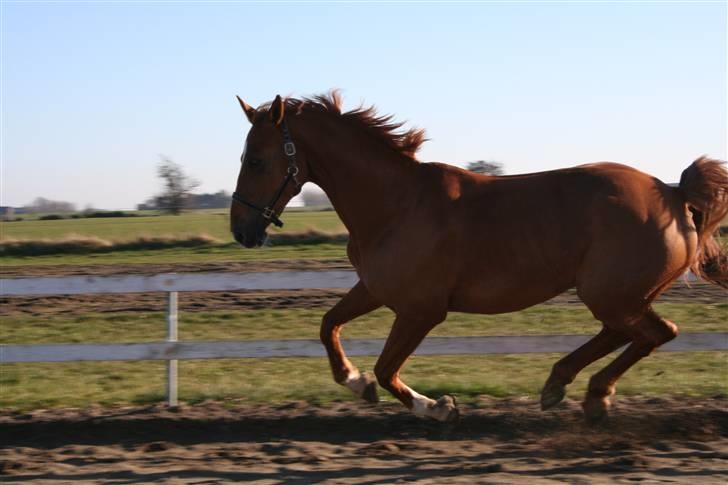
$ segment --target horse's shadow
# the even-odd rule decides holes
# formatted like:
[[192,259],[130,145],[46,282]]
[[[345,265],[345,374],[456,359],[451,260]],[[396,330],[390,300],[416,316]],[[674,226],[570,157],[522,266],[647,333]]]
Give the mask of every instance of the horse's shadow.
[[0,448],[32,447],[50,449],[67,445],[120,445],[131,449],[141,445],[160,441],[182,445],[213,443],[267,443],[285,440],[337,444],[349,442],[370,443],[383,440],[400,440],[418,439],[454,441],[491,439],[501,443],[533,439],[543,440],[549,437],[566,445],[571,441],[582,449],[590,440],[600,442],[615,440],[637,441],[701,439],[706,436],[728,437],[728,413],[726,406],[663,408],[656,402],[652,413],[647,406],[618,408],[607,421],[597,426],[588,426],[574,402],[553,411],[542,413],[519,404],[516,409],[463,406],[459,422],[447,424],[419,418],[392,405],[360,412],[323,412],[318,408],[269,411],[257,414],[243,413],[238,416],[233,408],[221,414],[187,413],[160,412],[158,407],[139,408],[119,413],[107,413],[102,416],[44,420],[13,420],[0,424]]

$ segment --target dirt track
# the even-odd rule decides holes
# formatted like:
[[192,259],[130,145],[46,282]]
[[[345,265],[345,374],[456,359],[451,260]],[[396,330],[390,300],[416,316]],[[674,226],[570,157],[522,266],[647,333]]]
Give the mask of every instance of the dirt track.
[[532,400],[486,398],[473,405],[463,407],[460,423],[449,425],[418,419],[391,402],[375,406],[345,401],[317,408],[301,403],[278,406],[245,406],[208,403],[172,411],[159,406],[136,408],[37,411],[31,414],[0,413],[0,455],[4,483],[57,483],[73,481],[115,483],[209,483],[255,481],[259,483],[391,483],[401,481],[424,483],[631,483],[638,481],[669,483],[727,483],[728,470],[728,398],[718,397],[708,400],[620,398],[608,423],[595,428],[584,425],[577,402],[567,402],[554,412],[542,413]]
[[[286,261],[195,264],[174,264],[154,265],[144,264],[77,266],[73,265],[20,267],[16,266],[0,267],[0,273],[3,277],[80,275],[153,274],[168,272],[239,272],[352,269],[347,260],[296,260]],[[180,301],[180,309],[188,312],[201,311],[255,309],[318,308],[332,307],[347,291],[317,289],[235,292],[185,292]],[[38,297],[0,297],[0,315],[27,314],[64,314],[94,312],[149,311],[164,311],[167,297],[161,293],[145,294],[81,295]],[[728,291],[701,281],[689,283],[679,280],[659,298],[658,302],[689,303],[699,304],[724,303],[728,301]],[[582,304],[574,291],[570,290],[546,303],[563,305]]]
[[9,277],[55,276],[70,275],[108,275],[131,274],[154,274],[175,272],[181,273],[220,272],[258,272],[310,270],[352,269],[348,259],[326,259],[322,260],[308,259],[290,260],[254,261],[226,262],[150,264],[145,263],[131,264],[61,265],[39,265],[17,266],[8,265],[0,266],[0,276]]

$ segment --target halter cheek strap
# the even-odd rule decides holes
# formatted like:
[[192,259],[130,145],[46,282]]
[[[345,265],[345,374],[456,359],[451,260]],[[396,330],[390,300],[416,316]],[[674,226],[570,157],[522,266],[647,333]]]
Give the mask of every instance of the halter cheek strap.
[[288,166],[286,175],[282,183],[271,200],[265,207],[261,207],[243,198],[239,193],[235,192],[232,195],[232,200],[240,204],[251,208],[261,213],[262,217],[278,227],[282,227],[283,223],[275,212],[274,208],[290,182],[294,183],[296,188],[300,187],[301,185],[297,178],[299,170],[296,160],[296,149],[284,118],[281,123],[281,129],[284,141],[283,146],[283,150],[288,160]]

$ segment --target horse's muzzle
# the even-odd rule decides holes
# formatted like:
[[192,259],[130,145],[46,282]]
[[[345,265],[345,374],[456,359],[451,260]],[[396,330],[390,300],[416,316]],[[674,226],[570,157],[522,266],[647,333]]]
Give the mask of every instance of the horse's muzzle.
[[266,231],[254,232],[243,232],[233,231],[233,235],[236,241],[247,248],[261,247],[267,237]]
[[231,227],[231,231],[236,241],[246,248],[261,247],[267,238],[266,228],[268,223],[260,217],[255,217],[254,219],[242,224],[233,224]]

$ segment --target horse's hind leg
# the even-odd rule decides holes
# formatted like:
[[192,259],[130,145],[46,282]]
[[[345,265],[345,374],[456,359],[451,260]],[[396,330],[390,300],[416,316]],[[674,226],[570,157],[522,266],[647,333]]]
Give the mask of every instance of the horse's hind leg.
[[654,349],[676,337],[678,332],[675,324],[658,316],[649,306],[639,318],[618,323],[627,328],[632,338],[632,342],[623,353],[619,355],[616,359],[591,377],[583,407],[587,420],[594,422],[606,417],[610,405],[609,398],[614,392],[617,380],[631,367],[640,360],[651,353]]
[[579,372],[584,368],[630,341],[630,337],[625,334],[604,326],[601,332],[577,349],[555,363],[541,393],[541,410],[549,409],[563,400],[566,392],[566,386],[571,383]]
[[419,416],[426,416],[442,421],[452,421],[459,416],[453,399],[449,396],[444,396],[437,401],[419,394],[407,386],[399,377],[400,370],[407,359],[414,351],[431,329],[445,318],[445,313],[439,317],[415,318],[398,315],[391,330],[382,352],[375,366],[375,374],[380,385],[389,391],[407,407]]
[[339,338],[342,325],[360,316],[370,312],[378,308],[382,305],[374,300],[360,280],[335,306],[324,315],[320,331],[320,338],[326,349],[334,379],[338,383],[347,387],[358,396],[370,402],[374,402],[378,400],[375,380],[369,375],[361,374],[358,370],[348,359],[345,354]]

